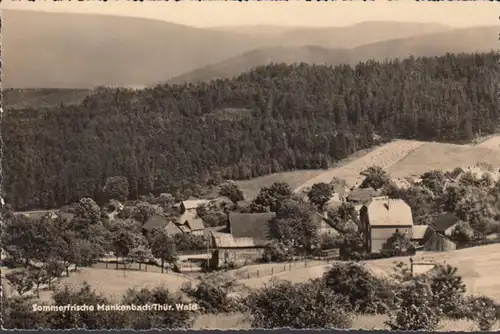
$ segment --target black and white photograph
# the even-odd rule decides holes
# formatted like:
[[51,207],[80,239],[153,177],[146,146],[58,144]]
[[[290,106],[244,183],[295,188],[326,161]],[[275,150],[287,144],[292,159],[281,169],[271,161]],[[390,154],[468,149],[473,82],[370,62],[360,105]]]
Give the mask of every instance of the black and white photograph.
[[348,329],[417,331],[500,331],[500,59],[499,55],[500,11],[497,2],[379,1],[269,1],[5,1],[1,3],[1,64],[2,104],[0,134],[1,276],[1,324],[3,329],[200,329],[223,330],[272,329]]

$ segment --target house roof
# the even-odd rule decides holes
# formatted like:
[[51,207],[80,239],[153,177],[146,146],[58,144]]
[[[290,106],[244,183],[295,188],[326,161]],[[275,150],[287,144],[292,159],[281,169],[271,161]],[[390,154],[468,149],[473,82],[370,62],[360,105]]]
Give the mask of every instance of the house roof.
[[272,212],[260,213],[244,213],[230,212],[229,215],[229,220],[230,232],[233,237],[237,238],[246,237],[250,237],[260,241],[265,241],[269,239],[269,229],[268,222],[276,216],[276,214]]
[[413,224],[411,208],[401,199],[391,199],[385,196],[372,198],[371,202],[366,205],[370,226],[412,226]]
[[203,204],[207,204],[211,201],[203,199],[202,199],[198,199],[194,200],[187,200],[182,202],[183,205],[186,210],[196,209],[199,206]]
[[348,194],[347,199],[348,201],[360,203],[365,203],[371,200],[371,199],[379,194],[380,193],[372,188],[355,188]]
[[427,225],[416,225],[412,226],[412,239],[415,240],[423,240],[425,236],[428,229],[430,229],[431,228]]
[[211,232],[214,242],[214,246],[217,248],[242,248],[257,247],[258,245],[253,238],[249,237],[244,237],[236,238],[232,235],[227,233]]
[[179,220],[180,224],[184,224],[187,223],[187,224],[191,230],[192,231],[203,230],[205,227],[202,219],[198,216],[196,212],[192,210],[188,210],[190,211],[187,211],[181,216]]
[[457,216],[452,213],[445,213],[435,218],[433,225],[433,227],[436,232],[445,232],[446,230],[454,225],[460,221],[460,220]]
[[183,232],[182,229],[173,222],[171,221],[169,221],[165,227],[164,228],[164,229],[168,234],[173,235],[178,234]]
[[169,222],[167,218],[162,215],[156,214],[152,216],[151,216],[142,227],[146,230],[150,231],[154,229],[161,230],[165,228]]

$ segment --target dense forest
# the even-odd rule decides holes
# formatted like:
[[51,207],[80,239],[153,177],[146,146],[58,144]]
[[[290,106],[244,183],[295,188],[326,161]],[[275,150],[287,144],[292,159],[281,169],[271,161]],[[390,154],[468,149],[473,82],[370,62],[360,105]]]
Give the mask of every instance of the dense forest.
[[223,179],[243,179],[285,170],[322,168],[358,150],[372,146],[378,142],[398,138],[454,142],[459,143],[469,141],[477,134],[493,133],[498,127],[500,113],[496,99],[495,84],[497,73],[496,55],[492,52],[487,54],[450,54],[441,57],[411,58],[382,63],[371,61],[352,66],[344,65],[333,67],[302,64],[289,65],[275,64],[259,67],[230,80],[217,80],[207,83],[180,85],[163,85],[141,90],[106,88],[96,89],[78,105],[9,110],[2,123],[4,187],[7,201],[18,209],[58,207],[87,195],[98,199],[107,178],[111,176],[125,176],[128,180],[131,199],[142,194],[168,192],[176,194],[190,186],[217,182]]

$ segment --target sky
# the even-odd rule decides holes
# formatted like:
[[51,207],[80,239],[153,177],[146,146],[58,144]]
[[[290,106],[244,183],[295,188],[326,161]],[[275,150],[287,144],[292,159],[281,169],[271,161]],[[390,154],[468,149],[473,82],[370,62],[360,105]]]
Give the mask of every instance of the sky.
[[254,1],[242,2],[208,1],[184,1],[176,2],[154,1],[136,2],[123,0],[99,1],[40,1],[32,2],[20,0],[5,0],[0,5],[4,9],[38,10],[55,12],[88,13],[149,18],[198,27],[267,25],[288,26],[303,26],[320,27],[349,25],[365,21],[402,21],[439,23],[459,28],[463,27],[499,24],[500,3],[487,1],[471,2],[455,1],[447,2],[418,2],[410,0],[389,1],[381,0],[370,2],[355,1],[315,2],[296,1],[284,2],[260,2]]

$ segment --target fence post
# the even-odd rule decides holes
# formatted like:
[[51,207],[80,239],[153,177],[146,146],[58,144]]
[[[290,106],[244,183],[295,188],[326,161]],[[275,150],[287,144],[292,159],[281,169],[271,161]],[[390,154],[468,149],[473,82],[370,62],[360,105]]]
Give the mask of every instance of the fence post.
[[105,261],[105,264],[107,270],[108,268],[108,261]]
[[271,268],[271,275],[273,275],[273,269],[275,268]]
[[293,269],[292,268],[292,264],[290,262],[289,266],[289,270]]
[[304,262],[305,267],[307,267],[307,261]]
[[257,277],[259,277],[259,270],[257,270]]
[[248,272],[247,274],[248,280],[250,277],[250,272]]
[[284,266],[284,271],[286,271],[286,263]]

